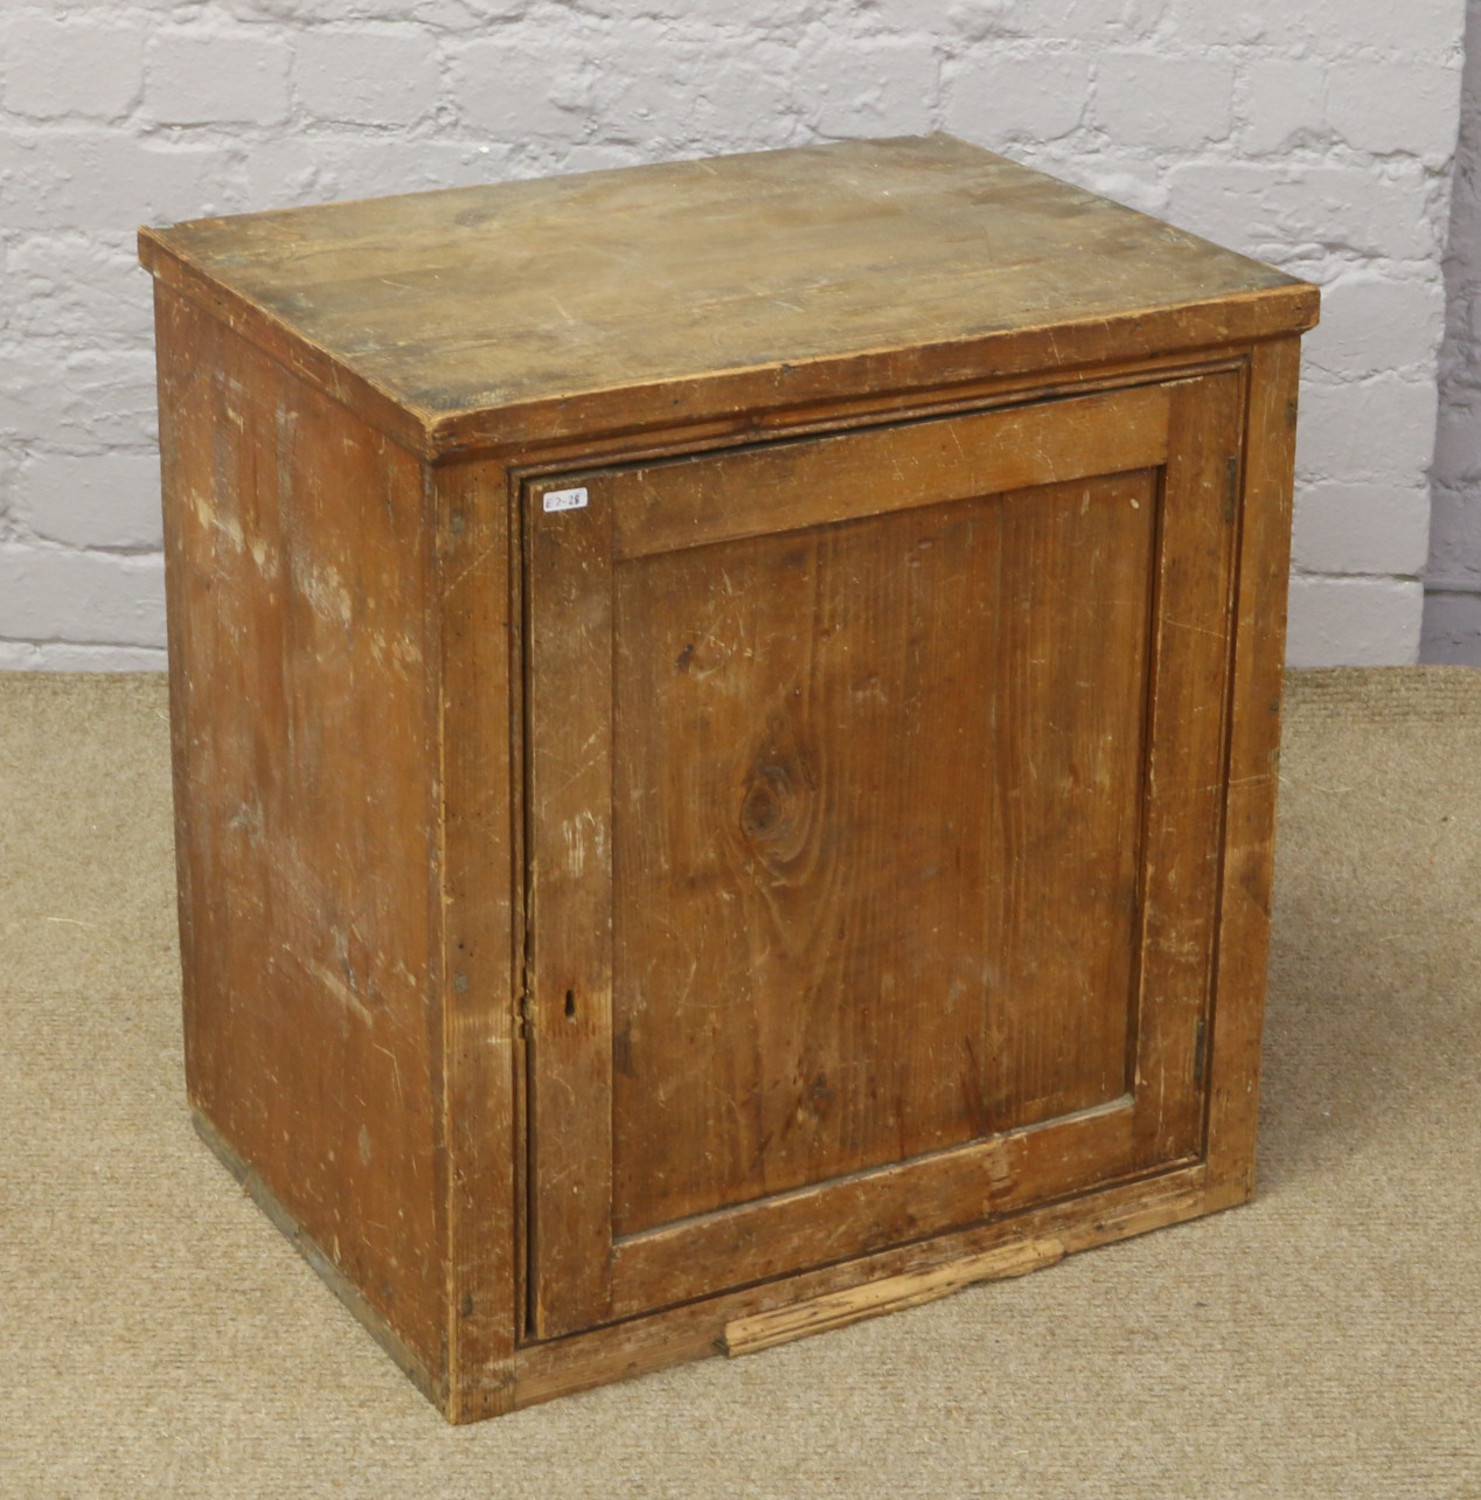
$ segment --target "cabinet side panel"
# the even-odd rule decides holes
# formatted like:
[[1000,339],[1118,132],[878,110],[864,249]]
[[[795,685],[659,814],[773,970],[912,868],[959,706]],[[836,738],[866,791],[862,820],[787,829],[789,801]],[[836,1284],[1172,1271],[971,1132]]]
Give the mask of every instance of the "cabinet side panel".
[[1282,683],[1290,543],[1300,340],[1291,338],[1257,346],[1251,359],[1237,583],[1225,851],[1210,1070],[1208,1157],[1211,1195],[1223,1202],[1240,1202],[1253,1192],[1260,1055],[1269,942]]
[[436,651],[429,648],[431,548],[418,461],[163,287],[157,307],[188,1083],[193,1104],[333,1265],[440,1381],[443,1358],[439,1159],[440,966],[433,940],[437,870]]

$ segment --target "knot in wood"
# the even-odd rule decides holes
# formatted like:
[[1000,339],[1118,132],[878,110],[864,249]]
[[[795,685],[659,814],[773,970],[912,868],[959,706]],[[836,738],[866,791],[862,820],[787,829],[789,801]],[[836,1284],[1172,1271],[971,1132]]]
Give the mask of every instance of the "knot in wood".
[[772,742],[755,758],[745,783],[739,821],[743,834],[759,851],[768,864],[774,867],[794,862],[806,849],[814,820],[816,779],[810,759],[794,741],[783,745]]

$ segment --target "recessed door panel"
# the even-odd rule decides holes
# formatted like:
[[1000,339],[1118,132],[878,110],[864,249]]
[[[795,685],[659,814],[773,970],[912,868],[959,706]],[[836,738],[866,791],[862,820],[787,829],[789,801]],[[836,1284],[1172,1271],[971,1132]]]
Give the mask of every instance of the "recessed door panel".
[[913,1157],[1112,1100],[1127,1092],[1126,1044],[1133,973],[1155,471],[1144,470],[632,559],[615,568],[613,789],[613,1225],[619,1235]]

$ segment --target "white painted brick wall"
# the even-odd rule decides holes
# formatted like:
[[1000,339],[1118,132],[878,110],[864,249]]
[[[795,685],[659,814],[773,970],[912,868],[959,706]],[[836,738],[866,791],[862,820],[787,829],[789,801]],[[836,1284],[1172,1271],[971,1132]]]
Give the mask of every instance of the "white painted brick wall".
[[439,99],[442,83],[436,34],[411,26],[366,28],[355,25],[309,32],[295,38],[295,71],[300,105],[312,120],[378,128],[410,127],[429,116]]
[[[1297,662],[1410,661],[1418,650],[1444,296],[1441,278],[1460,91],[1463,0],[1227,0],[754,0],[380,0],[4,0],[0,31],[0,667],[132,667],[164,664],[148,279],[133,263],[136,223],[865,135],[947,129],[1317,280],[1329,289],[1327,324],[1309,341],[1300,440],[1290,656]],[[1471,380],[1440,426],[1439,564],[1481,584],[1481,519],[1463,503],[1464,475],[1481,482],[1481,355],[1481,250],[1451,311],[1453,363]],[[1435,629],[1481,633],[1481,608],[1452,593]],[[1456,216],[1481,229],[1481,213],[1463,191]]]
[[6,114],[34,120],[71,121],[113,121],[122,119],[139,103],[143,74],[143,31],[137,26],[58,20],[38,10],[14,15],[4,34],[5,47],[0,75]]
[[147,73],[143,114],[152,124],[171,127],[282,126],[291,113],[290,75],[295,49],[285,40],[260,38],[247,30],[243,34],[163,35],[154,37],[147,52]]

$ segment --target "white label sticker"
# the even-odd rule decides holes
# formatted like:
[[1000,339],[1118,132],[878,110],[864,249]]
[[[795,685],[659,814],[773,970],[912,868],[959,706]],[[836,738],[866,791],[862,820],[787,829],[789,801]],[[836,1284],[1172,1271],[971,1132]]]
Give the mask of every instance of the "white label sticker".
[[543,496],[543,508],[546,513],[574,510],[587,507],[588,501],[588,490],[584,487],[548,492]]

